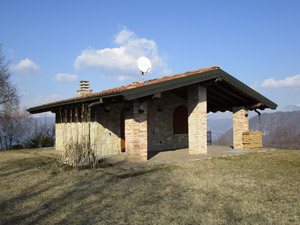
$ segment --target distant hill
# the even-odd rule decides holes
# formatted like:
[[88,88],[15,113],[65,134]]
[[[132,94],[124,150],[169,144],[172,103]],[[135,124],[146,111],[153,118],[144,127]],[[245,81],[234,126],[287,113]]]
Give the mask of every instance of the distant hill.
[[231,119],[212,119],[208,118],[207,122],[208,130],[210,130],[212,134],[212,139],[214,143],[220,137],[226,133],[231,127],[232,129],[233,124],[233,120]]
[[296,111],[300,111],[300,106],[294,105],[288,105],[286,106],[279,111],[287,112]]
[[45,124],[47,125],[51,125],[55,124],[55,117],[49,116],[50,117],[43,116],[45,117],[34,117],[34,121],[35,120],[37,121],[39,125]]
[[[300,111],[292,111],[290,112],[285,112],[263,113],[261,116],[261,120],[259,124],[259,118],[260,117],[256,116],[249,120],[249,124],[250,130],[258,130],[263,132],[263,140],[264,146],[293,149],[300,149]],[[232,135],[233,137],[233,132],[231,128],[223,135],[218,140],[219,144],[232,144],[233,140]]]

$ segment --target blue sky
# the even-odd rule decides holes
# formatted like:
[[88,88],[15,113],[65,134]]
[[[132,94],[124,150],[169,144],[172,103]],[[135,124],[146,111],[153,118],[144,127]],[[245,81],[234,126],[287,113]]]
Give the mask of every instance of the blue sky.
[[142,80],[135,61],[141,56],[146,56],[151,59],[153,66],[151,73],[146,75],[146,79],[150,79],[216,65],[243,82],[277,103],[280,109],[286,105],[300,105],[300,1],[229,1],[92,1],[88,0],[82,1],[29,0],[25,1],[0,0],[0,41],[3,51],[10,63],[13,81],[17,86],[21,97],[21,107],[29,107],[75,96],[79,85],[79,80],[89,80],[94,92]]

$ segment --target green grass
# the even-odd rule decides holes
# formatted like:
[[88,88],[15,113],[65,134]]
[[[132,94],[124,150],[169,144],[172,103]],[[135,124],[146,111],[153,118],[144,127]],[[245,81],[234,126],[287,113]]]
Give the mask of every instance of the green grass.
[[54,154],[36,150],[24,150],[20,151],[12,151],[0,152],[0,224],[299,224],[300,218],[300,151],[273,151],[221,158],[214,158],[209,160],[191,161],[155,166],[149,166],[126,169],[107,164],[100,165],[97,170],[74,170],[66,166],[62,167],[58,165]]

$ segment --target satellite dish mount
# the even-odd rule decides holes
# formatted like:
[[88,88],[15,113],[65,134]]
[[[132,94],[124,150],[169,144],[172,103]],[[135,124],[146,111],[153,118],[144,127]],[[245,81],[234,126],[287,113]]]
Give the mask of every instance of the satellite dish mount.
[[148,73],[150,71],[152,66],[151,67],[151,63],[149,59],[145,57],[140,57],[137,62],[138,67],[142,74],[142,80],[144,83],[144,73]]

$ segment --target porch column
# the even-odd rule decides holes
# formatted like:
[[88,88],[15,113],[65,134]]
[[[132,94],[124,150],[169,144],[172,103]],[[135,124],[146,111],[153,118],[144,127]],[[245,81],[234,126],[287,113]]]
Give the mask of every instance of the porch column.
[[249,131],[249,127],[248,110],[245,109],[245,107],[233,107],[233,145],[234,149],[243,149],[242,135],[244,131]]
[[189,149],[189,154],[207,154],[207,105],[206,88],[199,85],[194,85],[196,86],[191,86],[188,90],[188,127]]
[[134,102],[132,111],[127,114],[125,121],[125,146],[126,156],[128,160],[133,161],[147,161],[147,151],[148,145],[147,141],[148,137],[147,132],[147,102],[142,103]]

